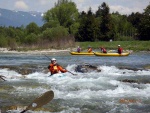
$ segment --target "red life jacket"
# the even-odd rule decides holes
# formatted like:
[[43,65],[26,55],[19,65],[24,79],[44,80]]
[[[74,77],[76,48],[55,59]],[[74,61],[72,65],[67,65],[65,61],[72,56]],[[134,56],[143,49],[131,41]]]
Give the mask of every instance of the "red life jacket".
[[101,49],[103,53],[107,53],[106,49],[105,48],[101,48]]
[[61,72],[64,73],[68,71],[64,69],[59,65],[57,64],[50,64],[48,67],[48,68],[51,73],[51,75]]
[[123,51],[123,50],[120,46],[120,48],[118,48],[118,52],[120,55]]

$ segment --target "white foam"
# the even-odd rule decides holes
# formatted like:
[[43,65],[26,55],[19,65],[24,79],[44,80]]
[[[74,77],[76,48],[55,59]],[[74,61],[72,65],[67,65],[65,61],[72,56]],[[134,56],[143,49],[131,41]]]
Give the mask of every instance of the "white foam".
[[[11,71],[7,69],[2,69],[0,70],[0,74],[4,75],[11,79],[15,75],[16,79],[23,80],[25,80],[24,81],[29,79],[35,81],[39,83],[45,84],[45,86],[23,86],[14,86],[17,92],[18,91],[18,95],[26,96],[29,95],[37,94],[41,94],[47,91],[48,90],[53,90],[54,92],[54,99],[59,99],[70,100],[74,99],[75,101],[76,99],[83,100],[90,100],[94,99],[97,100],[101,100],[105,99],[107,101],[104,103],[110,106],[114,104],[116,102],[112,102],[113,99],[127,97],[134,97],[136,98],[145,100],[150,98],[150,86],[149,84],[145,84],[129,83],[120,82],[117,78],[122,77],[128,78],[129,77],[135,77],[138,75],[144,75],[149,76],[150,74],[150,70],[136,71],[125,69],[118,69],[117,67],[113,66],[99,66],[99,68],[103,71],[99,72],[94,71],[89,73],[78,73],[74,71],[74,69],[76,65],[69,65],[66,69],[72,72],[78,74],[75,76],[68,72],[63,74],[65,74],[65,76],[64,77],[60,77],[54,76],[48,77],[50,73],[37,72],[30,74],[26,75],[26,78],[20,78],[21,75],[14,71]],[[12,92],[10,93],[15,94],[16,92]],[[61,111],[65,113],[65,110]],[[107,100],[111,100],[111,102],[109,101]],[[80,111],[80,109],[77,110]]]

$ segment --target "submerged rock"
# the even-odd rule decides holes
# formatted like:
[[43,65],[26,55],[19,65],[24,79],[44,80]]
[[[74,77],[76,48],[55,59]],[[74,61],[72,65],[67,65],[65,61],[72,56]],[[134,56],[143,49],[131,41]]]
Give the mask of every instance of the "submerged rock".
[[119,80],[122,82],[135,83],[139,83],[139,81],[135,80],[123,79],[125,80]]
[[[7,107],[3,108],[3,111],[11,112],[16,113],[14,112],[19,112],[20,110],[20,112],[26,109],[27,107],[27,106],[13,105],[11,106],[5,106]],[[47,112],[53,112],[53,109],[48,108],[50,109],[41,107],[34,110],[34,111]]]
[[7,69],[15,71],[22,75],[27,75],[31,73],[35,72],[37,67],[29,66],[0,66],[0,68],[5,69],[3,68],[7,68]]
[[94,71],[101,72],[100,68],[99,70],[97,66],[95,66],[88,64],[84,64],[82,65],[78,65],[75,67],[75,71],[78,72],[85,73]]
[[125,104],[136,103],[141,103],[141,100],[135,99],[127,99],[123,98],[119,100],[119,103]]
[[150,84],[150,82],[145,80],[140,80],[142,81],[138,80],[133,80],[126,79],[122,80],[119,81],[123,82],[133,83],[142,84]]

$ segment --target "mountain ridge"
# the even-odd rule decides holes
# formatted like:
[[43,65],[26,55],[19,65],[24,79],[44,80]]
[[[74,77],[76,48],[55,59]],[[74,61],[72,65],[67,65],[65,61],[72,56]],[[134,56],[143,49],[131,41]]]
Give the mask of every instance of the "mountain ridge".
[[42,21],[43,17],[43,13],[39,12],[31,11],[32,12],[17,11],[5,9],[0,8],[0,26],[4,26],[7,27],[11,26],[15,27],[19,27],[23,25],[23,26],[27,26],[29,23],[34,22],[39,26],[42,26],[44,23],[43,19]]

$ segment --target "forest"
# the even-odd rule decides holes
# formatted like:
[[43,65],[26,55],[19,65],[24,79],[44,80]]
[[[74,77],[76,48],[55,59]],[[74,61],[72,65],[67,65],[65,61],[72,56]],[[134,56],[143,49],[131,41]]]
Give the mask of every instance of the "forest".
[[122,15],[117,12],[110,13],[110,9],[108,4],[104,2],[98,6],[96,13],[92,11],[92,7],[90,7],[86,13],[85,11],[79,12],[75,3],[71,1],[67,0],[58,0],[54,7],[45,12],[43,18],[44,24],[40,28],[36,23],[32,22],[26,26],[15,27],[11,26],[7,27],[3,26],[0,27],[0,47],[5,47],[9,48],[13,50],[20,48],[63,48],[75,46],[75,42],[88,42],[111,41],[109,40],[116,41],[149,41],[150,39],[150,3],[144,10],[143,8],[143,13],[133,12],[129,15]]

